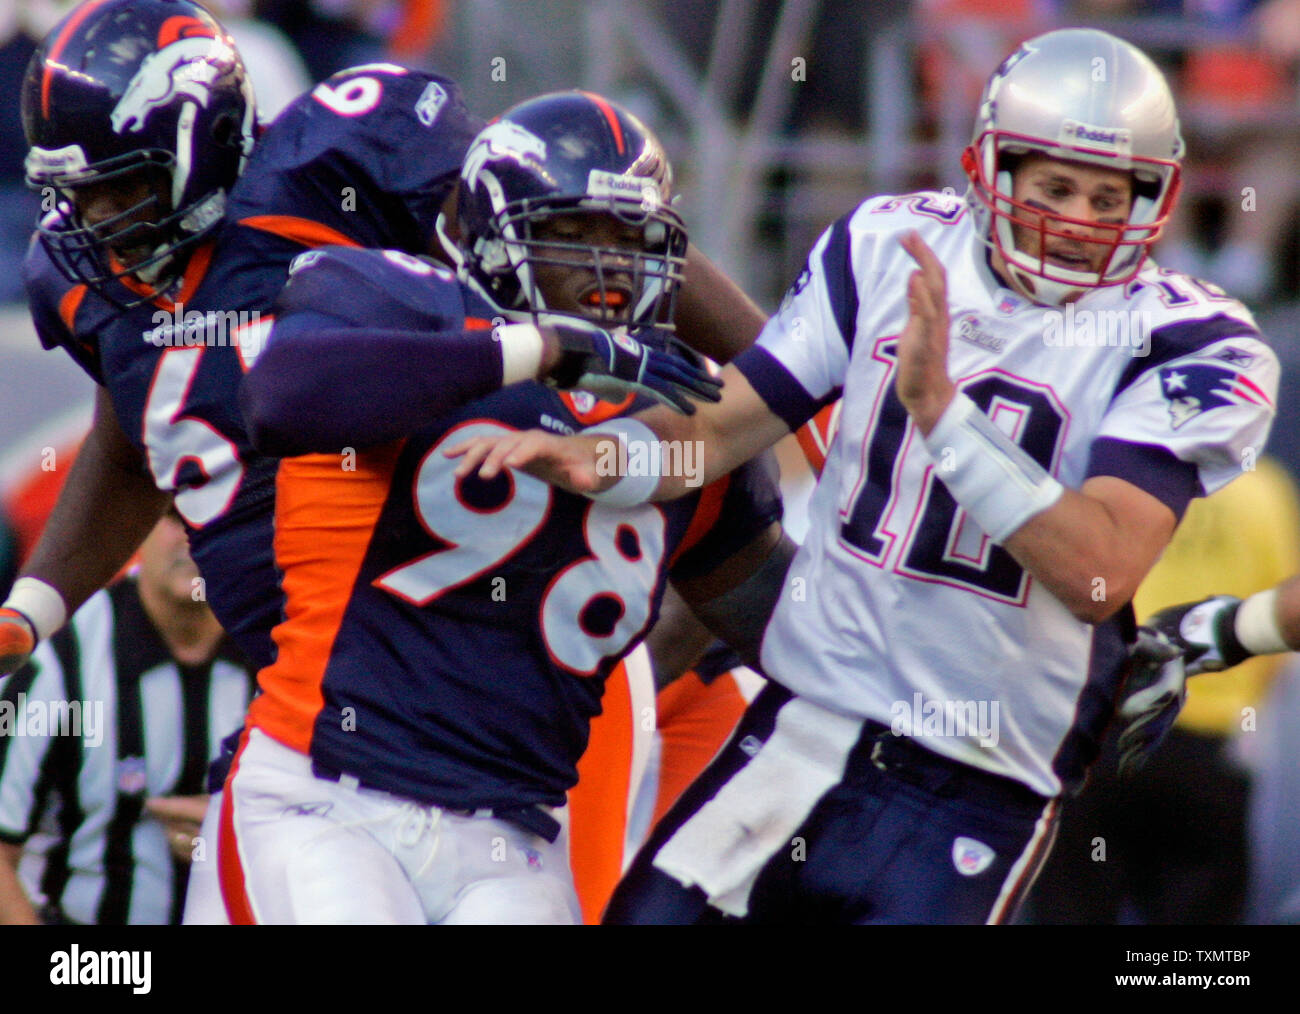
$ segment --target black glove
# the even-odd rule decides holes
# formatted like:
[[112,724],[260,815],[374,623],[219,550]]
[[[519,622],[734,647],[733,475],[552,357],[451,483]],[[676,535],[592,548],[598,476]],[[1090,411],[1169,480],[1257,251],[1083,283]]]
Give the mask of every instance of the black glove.
[[1229,596],[1217,596],[1200,601],[1167,608],[1153,615],[1147,622],[1147,627],[1162,634],[1182,652],[1188,676],[1230,668],[1251,657],[1252,653],[1242,646],[1235,633],[1235,619],[1242,600]]
[[1138,641],[1130,648],[1127,677],[1123,685],[1117,713],[1124,726],[1118,741],[1120,777],[1131,778],[1147,763],[1174,724],[1185,702],[1187,672],[1185,668],[1183,649],[1162,632],[1145,626],[1138,629]]
[[594,324],[586,324],[576,319],[541,316],[539,323],[552,329],[558,336],[562,353],[560,361],[548,376],[547,383],[560,389],[579,388],[617,402],[632,392],[645,394],[687,415],[695,413],[692,398],[717,402],[720,398],[721,383],[674,351],[670,343],[662,350],[631,338],[622,328],[610,333]]

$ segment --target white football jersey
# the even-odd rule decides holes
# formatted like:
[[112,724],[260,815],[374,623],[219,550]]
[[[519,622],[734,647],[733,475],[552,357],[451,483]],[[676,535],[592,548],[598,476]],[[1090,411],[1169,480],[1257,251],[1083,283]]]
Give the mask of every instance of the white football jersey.
[[[904,233],[915,228],[946,267],[951,328],[949,375],[984,413],[1065,486],[1078,490],[1092,475],[1116,475],[1161,499],[1180,516],[1189,498],[1215,490],[1254,464],[1274,415],[1279,366],[1245,307],[1206,283],[1147,264],[1132,283],[1091,291],[1064,309],[1037,306],[999,283],[963,200],[934,192],[869,199],[822,235],[778,313],[737,365],[775,413],[794,429],[843,392],[842,418],[810,507],[810,527],[762,645],[766,673],[799,694],[827,708],[880,721],[940,754],[1020,781],[1050,797],[1080,776],[1080,756],[1110,717],[1121,652],[1115,623],[1094,627],[1079,620],[966,515],[942,482],[945,463],[932,457],[895,393],[896,347],[908,316],[905,288],[916,264],[899,243]],[[1099,575],[1093,585],[1099,599],[1107,593]]]

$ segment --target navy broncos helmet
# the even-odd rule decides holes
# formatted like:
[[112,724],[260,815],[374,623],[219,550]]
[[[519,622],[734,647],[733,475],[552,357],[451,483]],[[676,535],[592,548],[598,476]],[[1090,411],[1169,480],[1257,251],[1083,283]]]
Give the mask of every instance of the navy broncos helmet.
[[[460,262],[461,276],[482,291],[492,303],[508,313],[551,312],[537,284],[536,269],[539,264],[589,264],[597,280],[599,304],[608,308],[604,322],[615,326],[671,328],[676,292],[684,274],[687,233],[679,215],[671,208],[671,166],[659,141],[635,116],[600,96],[580,91],[547,94],[516,105],[478,133],[463,162],[458,201],[459,239],[449,240],[443,220],[438,225],[446,247]],[[643,243],[639,252],[538,238],[538,227],[552,217],[585,213],[612,215],[643,230]],[[605,282],[616,272],[632,279],[632,297],[626,305],[606,300]]]
[[[74,9],[47,37],[32,56],[23,84],[20,105],[29,151],[25,166],[29,186],[57,194],[57,214],[45,216],[37,230],[53,261],[71,280],[84,282],[120,305],[136,305],[163,292],[183,268],[187,250],[221,221],[226,194],[239,175],[254,143],[255,103],[245,69],[229,35],[204,8],[187,0],[89,0]],[[78,187],[114,181],[138,181],[152,172],[150,195],[136,205],[94,225],[81,219],[71,196]],[[114,250],[146,250],[128,269],[116,258]],[[129,292],[112,282],[122,279],[139,298],[132,301]]]

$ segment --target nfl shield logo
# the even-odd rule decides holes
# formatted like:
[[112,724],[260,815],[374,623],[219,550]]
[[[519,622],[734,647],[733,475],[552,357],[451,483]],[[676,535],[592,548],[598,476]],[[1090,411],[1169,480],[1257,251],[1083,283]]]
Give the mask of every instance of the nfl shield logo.
[[975,876],[987,869],[995,857],[994,851],[984,843],[969,837],[962,836],[953,840],[952,857],[956,869],[964,876]]
[[575,390],[568,393],[572,401],[573,407],[577,415],[584,415],[591,412],[595,407],[597,399],[594,395],[589,392],[580,390]]
[[637,341],[633,339],[620,329],[612,332],[611,336],[615,342],[617,344],[626,351],[634,355],[639,355],[641,351],[641,347]]
[[146,788],[146,773],[144,757],[127,757],[119,760],[117,767],[117,788],[119,793],[126,795],[134,795],[144,793]]

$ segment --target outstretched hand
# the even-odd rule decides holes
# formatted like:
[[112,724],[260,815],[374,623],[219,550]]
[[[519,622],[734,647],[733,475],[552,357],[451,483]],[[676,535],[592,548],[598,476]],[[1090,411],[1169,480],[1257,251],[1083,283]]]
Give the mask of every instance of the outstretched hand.
[[899,399],[925,435],[933,428],[956,393],[956,387],[948,376],[949,322],[945,268],[914,229],[902,237],[901,244],[919,266],[909,277],[907,294],[909,315],[898,345],[896,387]]
[[605,445],[617,442],[615,438],[605,435],[564,437],[534,429],[493,436],[477,437],[452,446],[444,452],[448,458],[463,457],[455,472],[456,479],[461,479],[475,472],[485,481],[496,477],[503,468],[519,468],[553,485],[579,495],[586,495],[604,490],[617,481],[617,474],[603,475],[597,470]]

